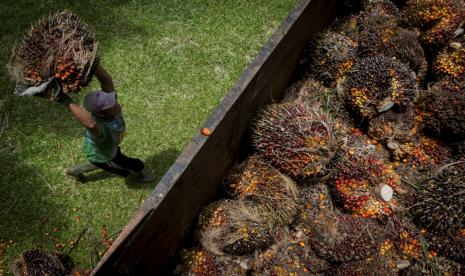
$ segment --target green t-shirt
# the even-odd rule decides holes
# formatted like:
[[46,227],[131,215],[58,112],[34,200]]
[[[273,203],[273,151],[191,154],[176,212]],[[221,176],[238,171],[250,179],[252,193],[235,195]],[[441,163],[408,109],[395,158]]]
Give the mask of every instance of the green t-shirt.
[[86,128],[84,131],[84,137],[83,150],[86,157],[89,161],[100,163],[105,163],[112,160],[116,156],[117,152],[118,146],[121,142],[124,136],[125,130],[125,123],[123,118],[121,114],[116,116],[111,120],[104,120],[96,116],[93,116],[97,124],[100,128],[102,133],[101,137],[96,137],[90,133]]

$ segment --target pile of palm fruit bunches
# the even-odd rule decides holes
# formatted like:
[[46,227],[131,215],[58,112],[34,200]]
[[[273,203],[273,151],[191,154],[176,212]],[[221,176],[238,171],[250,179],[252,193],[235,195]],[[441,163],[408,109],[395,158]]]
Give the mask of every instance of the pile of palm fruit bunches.
[[[67,94],[79,92],[82,87],[88,85],[98,65],[97,46],[94,30],[74,14],[68,11],[63,11],[51,15],[38,21],[14,47],[11,62],[9,67],[12,76],[17,82],[15,94],[20,95],[34,95],[54,99],[59,90]],[[56,88],[53,92],[50,87]],[[41,88],[39,89],[28,89],[29,88]]]
[[465,272],[465,56],[463,24],[465,20],[465,6],[463,0],[409,0],[400,8],[388,0],[362,1],[363,11],[337,20],[326,30],[311,41],[304,58],[305,74],[287,89],[283,102],[269,105],[259,113],[251,126],[254,151],[246,160],[233,168],[224,180],[224,190],[228,196],[205,207],[200,213],[192,246],[182,249],[176,273],[182,275],[308,275],[315,274],[348,275],[461,275]]

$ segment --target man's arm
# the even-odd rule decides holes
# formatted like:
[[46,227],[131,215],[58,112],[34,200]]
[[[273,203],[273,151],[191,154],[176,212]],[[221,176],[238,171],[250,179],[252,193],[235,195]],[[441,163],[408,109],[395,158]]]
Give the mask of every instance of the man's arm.
[[78,121],[85,127],[86,127],[91,134],[96,137],[101,137],[101,129],[89,113],[79,105],[73,102],[72,98],[65,94],[60,93],[57,98],[57,102],[68,109],[75,118]]
[[101,90],[105,92],[115,92],[115,90],[113,82],[111,77],[108,73],[103,67],[99,65],[96,70],[95,75],[98,81],[100,82],[101,86]]

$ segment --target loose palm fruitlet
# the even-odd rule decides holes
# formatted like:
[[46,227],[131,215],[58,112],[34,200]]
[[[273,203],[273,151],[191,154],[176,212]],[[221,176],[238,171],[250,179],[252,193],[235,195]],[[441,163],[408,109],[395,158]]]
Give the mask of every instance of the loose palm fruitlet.
[[50,252],[45,251],[38,249],[33,250],[29,250],[25,251],[20,255],[22,256],[13,262],[11,270],[15,276],[45,275],[64,275],[65,269],[62,263],[58,257],[54,254]]
[[204,276],[238,275],[246,275],[247,269],[246,262],[242,263],[240,260],[236,260],[230,257],[216,255],[200,247],[196,248],[181,250],[181,266],[178,268],[177,275]]
[[318,107],[309,107],[302,104],[283,103],[281,104],[274,104],[269,106],[263,110],[254,123],[253,130],[253,144],[261,158],[272,165],[283,173],[294,178],[305,180],[326,175],[328,172],[328,165],[333,157],[337,149],[337,144],[334,136],[336,131],[332,118]]
[[274,237],[272,236],[273,230],[261,216],[255,213],[255,208],[252,207],[250,202],[235,200],[221,200],[211,204],[204,208],[199,217],[198,228],[198,236],[203,247],[210,252],[220,255],[228,254],[235,255],[241,255],[250,254],[258,250],[263,250],[270,246],[274,241]]
[[256,213],[266,220],[269,225],[289,225],[296,217],[299,208],[298,199],[299,192],[297,187],[292,180],[261,160],[255,154],[233,170],[225,179],[225,185],[226,189],[233,198],[250,201],[256,203],[254,205]]
[[408,27],[414,27],[419,28],[421,32],[420,39],[422,43],[430,49],[436,49],[448,43],[450,39],[454,37],[460,29],[460,26],[465,18],[465,8],[462,0],[408,0],[403,8],[402,8],[400,17],[401,17],[402,24]]
[[402,63],[390,57],[377,56],[360,59],[347,74],[343,87],[349,107],[361,118],[370,119],[392,108],[399,112],[404,111],[412,106],[412,103],[415,98],[417,85],[414,74]]
[[410,209],[414,221],[419,227],[423,227],[436,233],[456,233],[465,229],[465,197],[463,196],[465,193],[465,160],[459,160],[443,166],[432,173],[432,177],[417,184],[418,189],[416,192],[416,203]]
[[334,199],[340,204],[343,209],[351,214],[368,218],[373,218],[392,215],[397,208],[397,202],[393,197],[396,192],[396,188],[400,185],[400,180],[399,176],[394,170],[392,165],[374,156],[357,156],[348,151],[345,156],[339,159],[335,169],[336,171],[329,183]]
[[78,92],[81,87],[85,86],[89,83],[98,63],[97,54],[97,48],[98,44],[95,39],[95,35],[93,29],[74,14],[68,11],[63,11],[51,15],[35,24],[16,46],[13,51],[12,61],[10,66],[13,76],[19,85],[36,86],[54,77],[59,83],[64,93]]
[[450,142],[459,142],[465,140],[465,90],[455,92],[447,91],[433,87],[419,97],[417,105],[417,108],[421,117],[422,123],[427,130],[441,137]]
[[331,87],[335,87],[345,74],[354,64],[356,57],[357,43],[348,37],[342,34],[328,30],[314,40],[312,49],[313,51],[311,55],[309,69],[317,80],[322,82],[325,85]]

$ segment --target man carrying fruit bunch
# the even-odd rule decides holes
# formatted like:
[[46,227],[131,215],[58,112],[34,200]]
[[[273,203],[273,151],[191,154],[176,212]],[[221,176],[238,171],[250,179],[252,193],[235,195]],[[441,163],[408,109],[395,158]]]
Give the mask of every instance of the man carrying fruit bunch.
[[72,98],[62,91],[59,92],[56,98],[57,102],[68,109],[77,121],[78,121],[85,127],[84,136],[84,153],[89,162],[65,170],[65,175],[81,179],[84,177],[84,173],[100,168],[111,173],[126,177],[132,180],[140,182],[152,182],[154,177],[144,172],[144,163],[139,159],[127,157],[122,153],[119,145],[123,139],[125,131],[125,123],[123,118],[121,106],[117,100],[117,95],[110,75],[99,65],[96,70],[95,74],[101,85],[101,90],[92,92],[85,97],[84,104],[85,109],[73,102]]

